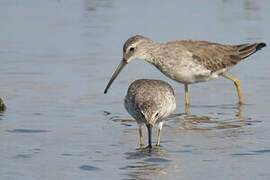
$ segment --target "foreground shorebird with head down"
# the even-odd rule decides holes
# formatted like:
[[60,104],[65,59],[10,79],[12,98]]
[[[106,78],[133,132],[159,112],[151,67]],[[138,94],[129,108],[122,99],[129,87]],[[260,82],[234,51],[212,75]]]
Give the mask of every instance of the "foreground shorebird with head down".
[[155,42],[148,38],[140,35],[136,35],[128,39],[125,43],[123,49],[123,59],[112,76],[104,92],[105,94],[112,83],[117,76],[126,64],[136,59],[144,60],[152,64],[168,77],[176,81],[184,84],[185,90],[185,97],[186,105],[189,105],[188,85],[193,83],[204,82],[222,76],[233,81],[237,89],[239,100],[239,104],[242,104],[243,102],[239,81],[225,73],[240,61],[248,57],[267,45],[264,43],[257,43],[234,45],[227,45],[204,41],[181,40],[177,41],[171,41],[164,43]]
[[157,146],[160,146],[160,140],[161,132],[163,124],[163,120],[171,114],[175,110],[176,106],[175,99],[175,95],[173,90],[171,86],[167,83],[160,80],[140,79],[133,82],[129,87],[124,101],[124,105],[129,114],[135,119],[139,126],[140,145],[142,148],[143,144],[142,129],[142,125],[145,124],[148,130],[148,147],[151,148],[152,146],[151,138],[152,136],[152,128],[156,123],[158,126],[158,135]]

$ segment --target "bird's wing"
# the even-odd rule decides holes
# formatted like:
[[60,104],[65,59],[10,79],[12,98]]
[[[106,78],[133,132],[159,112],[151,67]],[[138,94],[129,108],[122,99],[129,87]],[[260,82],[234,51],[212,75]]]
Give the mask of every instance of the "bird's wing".
[[204,41],[200,41],[185,40],[181,41],[172,41],[167,44],[175,45],[178,44],[187,51],[191,53],[192,54],[192,58],[198,63],[202,65],[212,72],[215,72],[222,69],[231,67],[232,66],[236,64],[243,59],[246,58],[262,48],[266,46],[266,44],[264,43],[243,44],[237,45],[226,45]]

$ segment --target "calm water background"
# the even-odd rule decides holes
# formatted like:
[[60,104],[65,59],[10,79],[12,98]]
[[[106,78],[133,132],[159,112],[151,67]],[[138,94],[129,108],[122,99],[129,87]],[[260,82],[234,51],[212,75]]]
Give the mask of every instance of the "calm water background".
[[237,96],[233,83],[226,79],[222,79],[190,86],[191,102],[190,115],[181,115],[168,119],[164,128],[161,141],[162,147],[151,152],[137,149],[139,144],[137,126],[123,107],[123,98],[130,83],[137,78],[151,78],[166,80],[174,87],[177,97],[177,109],[175,113],[180,114],[184,112],[184,103],[183,86],[168,79],[151,65],[141,61],[134,61],[127,66],[113,84],[108,93],[104,96],[103,91],[113,71],[121,60],[122,46],[126,39],[135,34],[141,34],[158,41],[166,41],[176,39],[200,39],[232,44],[259,41],[270,42],[270,0],[203,0],[168,1],[80,0],[58,0],[38,1],[0,0],[0,7],[0,94],[7,106],[6,111],[0,114],[0,179],[10,180],[17,179],[23,180],[50,179],[240,179],[270,179],[270,70],[269,49],[266,48],[247,59],[232,69],[229,74],[240,79],[245,104],[240,107],[236,104]]

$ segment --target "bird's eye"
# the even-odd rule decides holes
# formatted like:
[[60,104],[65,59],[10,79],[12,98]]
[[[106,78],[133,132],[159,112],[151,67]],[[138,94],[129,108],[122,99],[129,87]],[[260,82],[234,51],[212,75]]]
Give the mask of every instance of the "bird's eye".
[[134,50],[134,47],[132,47],[128,50],[131,52],[135,51]]
[[159,115],[159,113],[156,113],[155,117],[156,119]]

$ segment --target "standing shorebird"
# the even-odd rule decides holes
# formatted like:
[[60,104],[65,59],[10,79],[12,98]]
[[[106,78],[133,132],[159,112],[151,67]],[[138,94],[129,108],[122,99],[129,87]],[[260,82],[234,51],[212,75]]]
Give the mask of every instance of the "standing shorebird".
[[148,130],[148,139],[149,147],[152,147],[151,139],[152,133],[152,127],[156,124],[158,124],[158,135],[157,146],[161,145],[160,144],[160,139],[163,122],[162,120],[168,116],[175,110],[176,106],[175,100],[175,96],[174,92],[172,88],[169,84],[165,82],[160,80],[141,79],[133,82],[129,87],[124,101],[124,105],[129,114],[135,119],[139,127],[140,145],[142,148],[143,144],[142,129],[142,125],[145,124]]
[[237,89],[239,100],[239,104],[243,103],[239,80],[224,73],[226,72],[240,61],[246,58],[267,45],[264,43],[259,43],[235,45],[226,45],[204,41],[180,40],[182,41],[170,41],[166,43],[157,43],[146,37],[140,35],[136,35],[128,39],[125,43],[123,49],[123,59],[112,76],[104,92],[105,94],[112,83],[125,65],[135,59],[142,59],[152,64],[168,77],[176,81],[184,84],[186,105],[189,105],[189,100],[188,85],[193,83],[204,82],[222,76],[233,81]]

